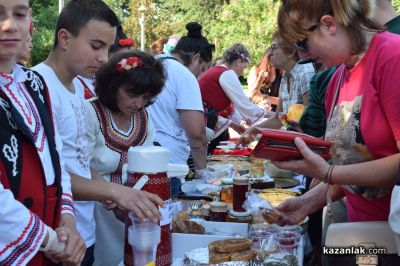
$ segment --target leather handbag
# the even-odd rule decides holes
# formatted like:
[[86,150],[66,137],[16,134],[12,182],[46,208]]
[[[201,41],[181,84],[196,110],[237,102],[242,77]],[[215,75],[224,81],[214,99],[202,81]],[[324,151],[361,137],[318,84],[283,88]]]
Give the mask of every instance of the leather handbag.
[[274,161],[281,161],[301,159],[303,157],[294,142],[294,138],[298,137],[302,138],[309,148],[314,152],[318,154],[327,160],[330,159],[330,152],[331,142],[324,140],[305,134],[297,132],[284,130],[264,129],[258,129],[262,132],[262,136],[252,153],[252,156],[260,158],[268,159]]

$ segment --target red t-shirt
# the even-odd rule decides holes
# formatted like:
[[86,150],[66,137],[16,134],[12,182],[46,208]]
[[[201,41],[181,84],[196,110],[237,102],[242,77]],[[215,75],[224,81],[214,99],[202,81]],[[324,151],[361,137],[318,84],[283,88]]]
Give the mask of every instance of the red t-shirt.
[[[399,152],[396,145],[396,140],[400,140],[400,36],[385,31],[374,36],[368,50],[357,66],[348,71],[343,65],[336,71],[329,85],[326,96],[326,104],[327,116],[329,116],[335,93],[341,72],[345,71],[333,114],[327,126],[327,136],[334,144],[333,160],[335,164],[351,164],[385,157]],[[390,193],[382,197],[372,197],[368,198],[367,194],[372,196],[373,192],[358,187],[359,194],[355,194],[344,188],[347,203],[348,221],[372,221],[387,220],[390,208]]]

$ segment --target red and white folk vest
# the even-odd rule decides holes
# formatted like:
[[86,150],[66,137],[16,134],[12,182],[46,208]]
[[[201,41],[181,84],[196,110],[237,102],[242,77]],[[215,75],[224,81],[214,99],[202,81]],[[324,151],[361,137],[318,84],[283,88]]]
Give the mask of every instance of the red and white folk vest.
[[[24,84],[37,109],[47,137],[52,162],[54,166],[55,178],[55,183],[49,187],[46,183],[46,178],[34,141],[34,137],[26,125],[24,119],[16,109],[14,104],[17,104],[0,91],[0,154],[0,180],[5,189],[10,189],[16,199],[27,207],[30,211],[34,213],[45,223],[49,226],[56,228],[59,222],[61,211],[61,197],[62,193],[61,180],[61,171],[59,158],[55,142],[55,135],[48,90],[42,77],[32,70],[24,68],[23,69],[27,75],[27,79]],[[35,255],[28,265],[53,265],[40,251]],[[9,149],[4,149],[4,147],[9,147]]]

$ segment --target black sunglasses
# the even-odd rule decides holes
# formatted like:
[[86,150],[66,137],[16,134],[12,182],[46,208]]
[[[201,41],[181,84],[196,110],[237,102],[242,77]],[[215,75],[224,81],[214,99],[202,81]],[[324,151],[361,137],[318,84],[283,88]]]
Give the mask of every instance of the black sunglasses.
[[[293,43],[296,48],[300,51],[303,52],[307,52],[308,49],[307,44],[308,37],[307,37],[302,40],[298,41],[297,41]],[[316,30],[319,25],[320,24],[316,24],[307,29],[308,32],[312,32]]]

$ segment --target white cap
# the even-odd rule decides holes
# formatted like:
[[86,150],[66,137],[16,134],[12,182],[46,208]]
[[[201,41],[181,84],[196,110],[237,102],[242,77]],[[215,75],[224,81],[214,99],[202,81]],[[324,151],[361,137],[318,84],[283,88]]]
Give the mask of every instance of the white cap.
[[128,153],[128,172],[148,173],[152,173],[167,172],[168,170],[169,158],[170,158],[169,153],[169,149],[164,147],[156,146],[138,146],[129,148]]

